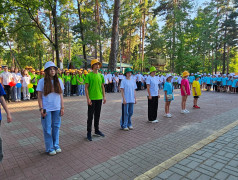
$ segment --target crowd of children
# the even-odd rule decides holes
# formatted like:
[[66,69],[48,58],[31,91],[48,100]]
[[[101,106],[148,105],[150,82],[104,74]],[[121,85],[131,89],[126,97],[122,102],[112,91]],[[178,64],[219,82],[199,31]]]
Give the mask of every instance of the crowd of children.
[[[120,121],[121,129],[127,131],[133,129],[132,122],[132,118],[134,106],[137,102],[136,97],[136,91],[147,89],[148,109],[148,122],[153,123],[158,123],[157,114],[161,88],[164,92],[165,110],[164,116],[168,118],[172,117],[170,110],[170,105],[174,98],[174,89],[180,88],[182,100],[181,103],[181,113],[186,114],[190,113],[186,108],[187,97],[192,93],[193,97],[193,109],[201,109],[198,105],[198,99],[201,95],[202,89],[209,91],[226,92],[236,93],[238,86],[238,77],[233,73],[226,75],[215,75],[195,73],[195,74],[184,71],[181,76],[177,75],[173,75],[169,73],[165,75],[160,74],[156,74],[157,69],[152,66],[149,73],[141,74],[140,72],[134,73],[131,68],[126,68],[124,74],[121,72],[101,71],[102,64],[95,58],[91,63],[92,71],[88,70],[73,70],[69,69],[61,70],[56,67],[54,63],[50,61],[45,64],[44,70],[39,71],[27,66],[24,70],[20,71],[16,68],[12,68],[9,72],[7,66],[3,66],[3,71],[0,75],[1,80],[0,89],[0,99],[2,104],[8,115],[8,122],[11,122],[11,116],[2,97],[4,94],[6,99],[9,103],[11,100],[16,101],[35,99],[38,98],[39,108],[41,115],[41,120],[44,136],[46,152],[50,155],[54,155],[61,152],[59,144],[59,131],[61,123],[61,118],[64,114],[64,105],[63,96],[86,96],[88,107],[87,132],[87,139],[92,142],[92,123],[94,119],[95,135],[103,137],[105,136],[99,129],[99,123],[102,103],[106,103],[105,93],[114,93],[121,92],[122,100],[122,113]],[[0,159],[2,155],[0,151]]]

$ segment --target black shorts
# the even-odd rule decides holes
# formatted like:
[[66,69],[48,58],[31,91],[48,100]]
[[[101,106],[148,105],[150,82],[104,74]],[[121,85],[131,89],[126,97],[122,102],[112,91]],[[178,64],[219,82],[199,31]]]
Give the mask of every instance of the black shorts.
[[199,98],[199,96],[194,96],[195,99]]
[[208,87],[211,87],[211,84],[207,84]]
[[219,81],[217,81],[217,86],[220,86],[221,84],[221,82]]

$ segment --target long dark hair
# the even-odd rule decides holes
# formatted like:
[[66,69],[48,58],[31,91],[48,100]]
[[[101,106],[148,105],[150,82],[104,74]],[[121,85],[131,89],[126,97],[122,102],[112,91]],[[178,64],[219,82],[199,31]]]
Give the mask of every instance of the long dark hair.
[[44,85],[44,96],[46,96],[51,93],[54,92],[60,94],[62,93],[62,91],[58,77],[57,73],[57,69],[55,69],[56,73],[55,71],[55,76],[53,78],[53,87],[52,84],[50,76],[50,68],[48,68],[45,70]]

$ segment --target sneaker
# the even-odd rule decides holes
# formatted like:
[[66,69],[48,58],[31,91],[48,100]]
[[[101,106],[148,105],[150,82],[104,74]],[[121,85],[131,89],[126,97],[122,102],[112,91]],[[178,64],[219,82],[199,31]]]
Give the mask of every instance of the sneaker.
[[123,128],[124,131],[129,131],[129,128]]
[[133,130],[134,129],[131,125],[129,128],[129,130]]
[[181,114],[185,114],[187,112],[185,110],[181,110]]
[[154,120],[152,121],[148,121],[151,123],[158,123],[158,120]]
[[92,141],[92,138],[91,133],[87,133],[87,139],[88,141]]
[[50,154],[48,155],[52,156],[56,155],[56,151],[55,150],[48,153]]
[[102,132],[98,131],[99,132],[95,132],[95,136],[98,136],[105,137],[105,136]]
[[200,109],[200,107],[196,105],[194,108],[199,109]]
[[189,113],[191,112],[186,109],[184,110],[188,113]]
[[165,117],[167,117],[167,114],[162,115]]
[[62,151],[59,147],[57,150],[56,148],[56,153],[61,153]]
[[167,118],[171,118],[173,116],[171,114],[167,114],[166,116]]

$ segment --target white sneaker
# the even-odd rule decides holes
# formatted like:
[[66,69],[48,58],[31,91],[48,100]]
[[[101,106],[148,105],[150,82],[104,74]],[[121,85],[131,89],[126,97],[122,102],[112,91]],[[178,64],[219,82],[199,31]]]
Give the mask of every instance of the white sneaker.
[[167,119],[168,118],[171,118],[173,116],[170,114],[166,114]]
[[162,115],[165,117],[167,117],[167,114]]
[[152,121],[148,121],[151,123],[158,123],[158,120],[154,120]]
[[181,114],[185,114],[187,112],[185,110],[181,110]]
[[131,125],[129,128],[129,130],[133,130],[134,129]]
[[52,156],[56,155],[56,151],[53,151],[49,152],[49,155]]
[[189,112],[186,108],[185,111],[186,113],[190,113],[190,110]]
[[123,128],[124,131],[129,131],[129,128]]
[[60,148],[56,150],[56,153],[61,153],[62,151]]

